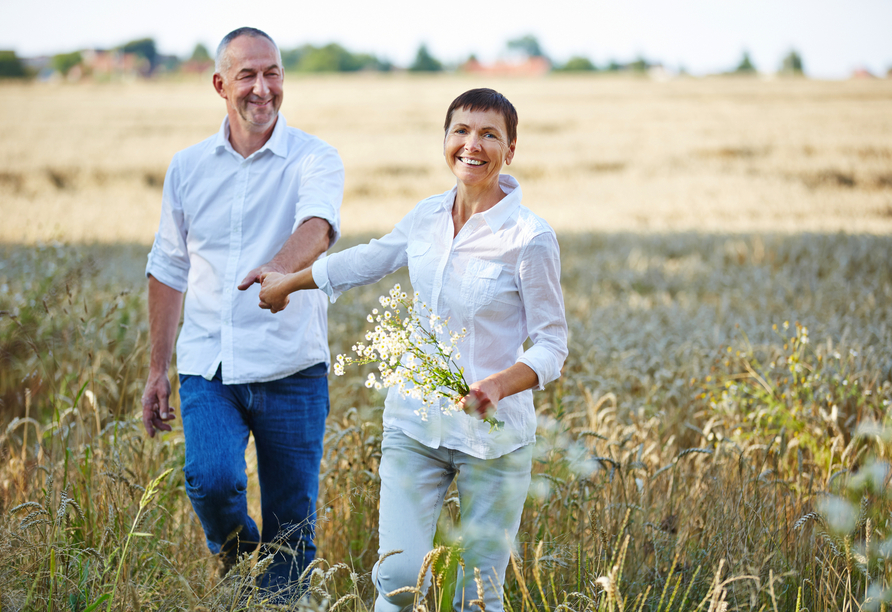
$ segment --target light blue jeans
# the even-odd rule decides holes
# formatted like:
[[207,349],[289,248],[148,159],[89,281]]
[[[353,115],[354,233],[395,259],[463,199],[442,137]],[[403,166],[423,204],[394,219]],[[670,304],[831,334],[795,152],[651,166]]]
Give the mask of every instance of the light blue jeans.
[[[499,458],[484,460],[447,448],[432,449],[410,438],[398,429],[386,429],[383,437],[380,469],[381,485],[379,527],[379,556],[395,550],[403,550],[376,563],[372,574],[378,594],[375,612],[398,612],[411,609],[415,595],[409,591],[388,598],[387,594],[406,586],[415,587],[424,556],[432,549],[437,523],[448,487],[455,479],[460,499],[461,524],[458,531],[466,571],[459,570],[453,605],[455,611],[471,610],[470,601],[478,598],[473,569],[478,567],[482,575],[487,612],[502,611],[502,594],[506,571],[530,482],[533,446],[525,446]],[[429,570],[423,584],[425,591],[430,586],[431,576]]]

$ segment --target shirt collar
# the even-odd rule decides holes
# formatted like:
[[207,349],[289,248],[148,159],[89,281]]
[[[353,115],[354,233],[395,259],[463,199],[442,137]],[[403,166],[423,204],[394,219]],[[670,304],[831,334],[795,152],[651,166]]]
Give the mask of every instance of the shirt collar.
[[[268,140],[254,155],[258,154],[265,150],[269,149],[272,153],[280,157],[286,157],[288,152],[287,133],[287,124],[285,119],[280,111],[273,132]],[[237,154],[232,147],[229,139],[230,135],[230,124],[228,115],[224,117],[220,129],[215,138],[213,152],[216,153],[223,149],[231,152]]]
[[516,179],[509,175],[501,174],[499,177],[499,186],[506,195],[503,199],[490,209],[483,213],[483,217],[490,229],[493,233],[497,232],[505,223],[517,209],[520,205],[522,197],[522,191]]
[[[483,218],[493,233],[497,232],[518,208],[522,199],[522,191],[516,179],[510,175],[499,174],[499,185],[506,196],[492,208],[482,213]],[[451,189],[443,200],[441,205],[443,209],[451,211],[457,194],[457,186]]]

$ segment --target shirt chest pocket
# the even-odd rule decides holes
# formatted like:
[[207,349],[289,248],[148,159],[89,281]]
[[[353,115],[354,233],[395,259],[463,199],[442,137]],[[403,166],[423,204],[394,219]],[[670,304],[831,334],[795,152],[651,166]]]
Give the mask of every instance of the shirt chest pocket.
[[[424,276],[423,272],[428,266],[432,265],[430,259],[432,255],[430,242],[413,242],[407,245],[407,255],[410,278],[412,285],[415,290],[420,290],[419,283]],[[431,278],[434,275],[427,275]],[[430,290],[426,293],[430,294]]]
[[474,311],[492,302],[497,287],[498,279],[503,267],[501,264],[476,258],[472,258],[469,262],[462,280],[461,291],[462,301]]

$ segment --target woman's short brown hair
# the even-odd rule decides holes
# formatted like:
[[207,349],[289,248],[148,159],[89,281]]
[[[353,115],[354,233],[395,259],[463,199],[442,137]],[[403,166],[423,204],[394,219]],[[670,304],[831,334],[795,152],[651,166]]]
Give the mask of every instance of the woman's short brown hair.
[[513,105],[500,93],[488,88],[479,88],[467,91],[457,97],[448,108],[444,127],[444,131],[448,131],[453,114],[457,109],[466,109],[470,111],[484,111],[495,110],[501,113],[505,122],[509,143],[515,142],[518,119],[517,113]]

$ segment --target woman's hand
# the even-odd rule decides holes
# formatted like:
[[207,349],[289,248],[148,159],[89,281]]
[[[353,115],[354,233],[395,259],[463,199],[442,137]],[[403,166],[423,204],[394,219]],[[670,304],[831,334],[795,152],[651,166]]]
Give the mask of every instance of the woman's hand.
[[518,362],[508,368],[470,385],[469,393],[459,402],[464,411],[490,423],[492,431],[499,429],[505,424],[494,417],[496,413],[500,399],[536,386],[538,381],[537,374],[526,364]]
[[261,288],[259,296],[260,300],[259,306],[263,309],[267,309],[274,313],[284,310],[290,301],[289,295],[291,291],[289,290],[287,280],[290,275],[286,275],[276,272],[266,272],[260,276]]
[[469,393],[462,399],[460,403],[464,411],[472,415],[481,420],[493,417],[498,407],[498,403],[502,396],[499,386],[496,382],[490,379],[484,379],[470,385]]

